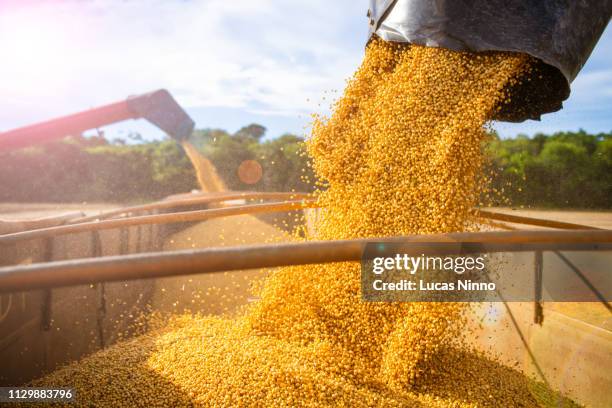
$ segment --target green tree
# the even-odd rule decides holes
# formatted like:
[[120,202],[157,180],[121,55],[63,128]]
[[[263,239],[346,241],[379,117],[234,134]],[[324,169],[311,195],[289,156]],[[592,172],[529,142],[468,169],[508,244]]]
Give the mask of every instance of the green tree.
[[[130,143],[110,142],[102,134],[91,137],[74,136],[35,147],[0,153],[0,200],[16,202],[54,202],[110,201],[121,202],[146,201],[188,191],[197,187],[194,170],[180,145],[170,139],[149,142],[135,135],[128,136]],[[492,182],[513,205],[539,206],[543,207],[612,208],[612,133],[591,134],[579,132],[559,132],[551,135],[537,134],[530,138],[525,135],[504,139],[494,136],[487,144],[487,153],[495,175]],[[215,166],[230,190],[286,191],[311,191],[314,177],[303,149],[303,138],[289,134],[264,141],[265,127],[251,123],[233,135],[221,129],[203,129],[195,131],[190,140]],[[256,160],[263,168],[262,178],[254,185],[246,184],[238,176],[238,167],[246,160]]]

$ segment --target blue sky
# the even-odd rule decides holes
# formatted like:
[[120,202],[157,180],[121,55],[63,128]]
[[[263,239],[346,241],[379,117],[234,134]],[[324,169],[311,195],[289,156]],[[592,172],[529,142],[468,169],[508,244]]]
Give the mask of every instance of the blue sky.
[[[325,111],[336,91],[342,91],[345,82],[362,60],[367,31],[367,0],[254,0],[130,1],[108,0],[58,1],[2,0],[0,4],[0,103],[0,131],[89,108],[160,88],[167,88],[195,120],[198,127],[215,127],[233,131],[251,122],[261,123],[269,129],[268,136],[274,137],[286,132],[304,134],[311,113]],[[545,116],[541,122],[529,121],[519,125],[499,124],[495,125],[502,135],[584,129],[593,132],[612,131],[612,30],[608,28],[587,64],[572,86],[572,94],[563,111]],[[160,131],[142,121],[127,121],[104,129],[109,135],[120,136],[133,131],[140,132],[147,138],[163,137]]]

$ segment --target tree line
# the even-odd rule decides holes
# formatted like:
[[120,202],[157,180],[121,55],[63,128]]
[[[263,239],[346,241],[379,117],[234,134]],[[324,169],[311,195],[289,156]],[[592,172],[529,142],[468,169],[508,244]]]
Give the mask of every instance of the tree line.
[[492,184],[510,204],[515,206],[608,209],[612,208],[612,132],[596,134],[589,134],[583,130],[576,132],[559,132],[549,135],[539,133],[530,138],[525,135],[519,135],[515,138],[501,139],[494,135],[492,141],[488,143],[487,150],[493,175]]
[[[111,141],[102,135],[92,137],[74,136],[42,145],[8,152],[0,153],[0,202],[107,202],[128,203],[148,201],[198,188],[194,171],[182,148],[174,140],[146,141],[138,135],[129,135],[127,140],[116,139]],[[555,133],[551,135],[540,134],[502,139],[494,135],[487,145],[488,164],[492,177],[491,183],[505,199],[492,204],[539,207],[611,209],[612,203],[612,133],[590,134],[581,131]],[[279,191],[312,191],[313,174],[303,149],[303,138],[289,133],[270,140],[264,140],[266,130],[262,125],[252,124],[232,134],[220,129],[196,130],[189,141],[215,165],[229,190]],[[237,171],[241,164],[248,160],[256,161],[262,168],[262,177],[255,184],[246,184]]]

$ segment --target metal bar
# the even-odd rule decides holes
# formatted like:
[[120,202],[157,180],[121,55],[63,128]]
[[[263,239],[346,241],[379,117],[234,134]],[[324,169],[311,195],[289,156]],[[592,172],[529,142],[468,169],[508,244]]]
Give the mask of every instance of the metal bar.
[[136,245],[135,252],[138,253],[142,251],[142,230],[141,226],[137,226],[136,229]]
[[602,230],[599,228],[584,225],[564,222],[549,220],[514,215],[506,214],[483,210],[477,210],[477,216],[488,219],[500,221],[530,225],[552,228],[570,230]]
[[5,219],[0,219],[0,235],[24,231],[28,230],[44,228],[66,224],[66,223],[84,215],[82,212],[74,212],[56,216],[33,219],[23,219],[19,220]]
[[129,253],[130,235],[129,231],[129,227],[125,227],[127,228],[121,228],[119,231],[119,254],[122,255]]
[[[96,216],[90,216],[75,220],[75,223],[97,220],[107,219],[119,215],[127,214],[132,212],[152,210],[153,209],[165,209],[176,208],[193,205],[214,203],[239,199],[278,199],[303,200],[314,197],[307,193],[263,193],[237,193],[219,196],[194,198],[172,201],[161,201],[145,205],[129,207],[110,211]],[[527,225],[532,225],[557,229],[582,230],[602,230],[600,228],[579,224],[562,222],[536,218],[512,215],[482,210],[477,210],[477,216],[484,219],[502,221]],[[511,227],[492,222],[491,225],[507,229],[514,229]],[[309,208],[322,208],[313,201]]]
[[106,345],[106,341],[104,327],[104,322],[106,315],[107,311],[106,302],[106,291],[105,282],[101,282],[97,287],[99,300],[99,306],[96,312],[96,323],[98,334],[99,342],[99,346],[102,350]]
[[612,312],[612,307],[609,303],[605,298],[589,280],[572,262],[559,251],[554,251],[555,254],[576,274],[583,282],[595,295],[598,299],[609,312]]
[[[110,229],[133,225],[156,224],[162,224],[195,221],[202,221],[208,219],[236,215],[287,211],[308,208],[320,208],[315,200],[303,200],[301,201],[289,201],[278,203],[252,204],[226,208],[141,216],[120,219],[95,222],[89,221],[98,219],[94,216],[80,219],[81,222],[53,228],[47,228],[2,235],[0,235],[0,245],[6,245],[21,241],[94,230]],[[523,223],[543,226],[550,221],[525,217],[509,216],[516,222],[519,217]],[[581,225],[551,221],[548,227],[553,228],[570,229],[574,230]],[[481,212],[480,214],[483,218],[494,219],[500,219],[508,215],[489,212]],[[179,205],[192,205],[195,201],[202,203],[215,201],[213,197],[204,197],[200,200],[195,200],[189,203],[182,201]],[[112,214],[102,214],[103,218],[126,213],[126,211],[136,211],[126,208],[119,210],[114,210]],[[242,198],[236,196],[222,196],[216,200],[221,201]],[[152,208],[148,206],[138,206],[133,208],[142,211]],[[602,230],[602,229],[586,226],[582,226],[586,230]],[[172,208],[175,203],[166,208]],[[286,194],[284,193],[271,193],[275,194]]]
[[[95,289],[98,293],[98,297],[99,305],[96,311],[96,324],[98,335],[99,345],[100,349],[105,347],[104,323],[104,319],[106,315],[106,306],[105,283],[101,282],[95,286]],[[91,250],[93,259],[101,257],[103,253],[102,242],[99,231],[92,231],[91,236]]]
[[97,258],[102,256],[101,240],[99,235],[96,231],[92,231],[90,236],[91,256],[93,258]]
[[534,279],[534,323],[541,326],[543,324],[544,318],[542,302],[543,292],[543,255],[542,251],[535,251],[534,256],[534,270],[535,274]]
[[[176,208],[193,205],[207,204],[239,199],[279,199],[300,200],[313,199],[314,204],[314,196],[307,193],[279,192],[245,192],[243,193],[231,193],[215,196],[208,196],[175,200],[166,200],[138,206],[128,207],[110,211],[99,215],[84,217],[73,221],[76,222],[82,222],[107,219],[115,216],[134,212],[151,210]],[[506,214],[483,210],[477,210],[477,216],[486,219],[503,221],[515,223],[561,229],[599,230],[599,228],[584,225]],[[313,204],[311,208],[321,208]]]
[[360,261],[366,244],[373,242],[404,243],[412,246],[419,254],[438,253],[443,249],[437,244],[433,249],[430,244],[434,242],[448,244],[448,254],[466,249],[457,243],[482,243],[478,253],[491,252],[550,250],[612,250],[612,231],[505,231],[500,232],[460,233],[332,241],[324,241],[231,247],[111,256],[95,259],[66,260],[45,264],[34,264],[0,268],[0,293],[59,286],[64,286],[106,281],[118,281],[195,274],[306,264],[314,264],[349,261]]
[[96,222],[87,222],[8,234],[0,236],[0,245],[7,245],[22,241],[76,233],[127,227],[137,225],[175,223],[197,221],[202,221],[214,218],[248,214],[278,212],[303,209],[311,205],[311,201],[286,201],[288,202],[255,204],[223,208],[183,212],[133,217],[124,219],[115,219]]
[[[52,313],[52,293],[51,288],[45,288],[42,293],[41,316],[41,329],[44,331],[48,331],[51,329]],[[44,243],[44,254],[43,256],[44,262],[52,262],[54,253],[54,240],[52,237],[46,239]]]
[[275,192],[234,192],[225,194],[211,196],[207,195],[199,197],[194,197],[182,199],[165,200],[143,205],[121,208],[116,210],[112,210],[98,215],[84,217],[74,220],[75,223],[107,219],[116,216],[136,212],[166,209],[171,209],[195,205],[208,204],[241,199],[249,200],[260,199],[281,199],[298,200],[311,198],[311,194],[303,193]]
[[[193,205],[213,203],[241,199],[303,199],[307,204],[307,208],[320,208],[314,200],[306,200],[313,195],[305,193],[271,192],[247,192],[245,193],[232,193],[215,196],[208,196],[156,202],[144,205],[122,208],[97,215],[76,219],[63,229],[53,230],[59,235],[73,233],[69,231],[84,231],[79,228],[75,229],[69,228],[73,225],[90,223],[92,229],[116,228],[108,224],[94,223],[105,227],[95,227],[90,221],[98,221],[134,212],[176,208]],[[600,229],[583,225],[525,217],[504,214],[481,210],[476,213],[483,218],[531,225],[544,226],[551,228],[570,229],[599,230]],[[50,228],[40,228],[36,230],[25,231],[18,237],[16,233],[0,235],[0,245],[15,240],[35,239],[50,232]],[[167,218],[157,218],[146,223],[144,217],[134,217],[125,219],[125,223],[119,222],[116,226],[133,225],[141,225],[147,223],[161,223],[182,222],[181,216],[174,217],[170,214],[156,215],[156,217],[164,216]],[[253,213],[260,213],[260,205],[253,205]],[[60,217],[58,221],[66,221],[66,217]],[[513,227],[504,227],[511,230]],[[271,206],[278,204],[272,202]],[[189,212],[183,212],[179,214],[186,214]],[[245,206],[233,208],[245,208]],[[132,223],[132,219],[137,220]],[[223,209],[214,209],[218,211]]]

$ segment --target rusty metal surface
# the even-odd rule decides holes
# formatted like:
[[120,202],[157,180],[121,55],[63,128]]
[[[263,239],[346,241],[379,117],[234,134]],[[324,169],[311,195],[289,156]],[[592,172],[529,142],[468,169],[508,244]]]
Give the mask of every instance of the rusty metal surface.
[[62,225],[79,218],[83,216],[83,212],[75,212],[71,213],[67,213],[62,215],[33,219],[16,219],[6,220],[0,219],[0,235],[36,229],[38,229]]
[[361,260],[365,245],[371,242],[390,242],[411,243],[419,253],[428,254],[430,250],[440,251],[440,246],[431,249],[432,242],[447,244],[449,253],[462,250],[461,244],[470,242],[483,243],[482,251],[487,252],[550,250],[589,250],[608,249],[612,241],[612,231],[512,231],[416,235],[397,237],[331,241],[316,241],[267,245],[260,245],[115,256],[100,258],[93,258],[0,268],[0,293],[101,282],[157,278],[162,277],[306,264],[313,264]]
[[252,214],[291,211],[307,208],[315,203],[306,200],[300,201],[290,201],[245,205],[214,209],[194,211],[177,212],[173,213],[131,217],[127,218],[88,222],[33,230],[4,235],[0,235],[0,246],[13,244],[22,241],[83,232],[105,230],[130,226],[141,225],[176,223],[208,220],[214,218],[245,214]]
[[484,210],[477,210],[477,216],[490,220],[501,221],[522,224],[544,227],[559,229],[574,230],[601,230],[598,228],[579,224],[550,220],[530,217],[520,216]]
[[84,222],[98,220],[102,220],[131,213],[156,210],[171,209],[196,205],[203,205],[235,200],[255,200],[259,199],[272,200],[296,200],[309,198],[311,195],[304,193],[276,192],[231,192],[227,193],[213,195],[207,194],[203,194],[199,196],[182,198],[173,198],[142,205],[121,208],[96,215],[84,217],[73,221],[76,222]]
[[[119,215],[139,211],[168,208],[175,208],[192,205],[226,201],[248,197],[253,199],[257,197],[264,198],[284,198],[288,194],[292,197],[310,197],[305,194],[289,193],[254,193],[247,195],[231,194],[172,201],[164,201],[141,206],[129,207],[111,211],[97,216],[84,217],[69,225],[37,229],[8,234],[0,235],[0,246],[13,244],[17,242],[90,231],[104,230],[136,225],[165,224],[198,221],[221,217],[246,214],[257,214],[290,211],[308,208],[320,208],[314,199],[295,200],[258,204],[250,204],[223,208],[129,217],[130,218],[106,219]],[[501,221],[559,229],[574,230],[598,230],[598,228],[578,224],[505,214],[490,211],[480,210],[475,214],[483,219]],[[510,227],[500,226],[507,229]]]

